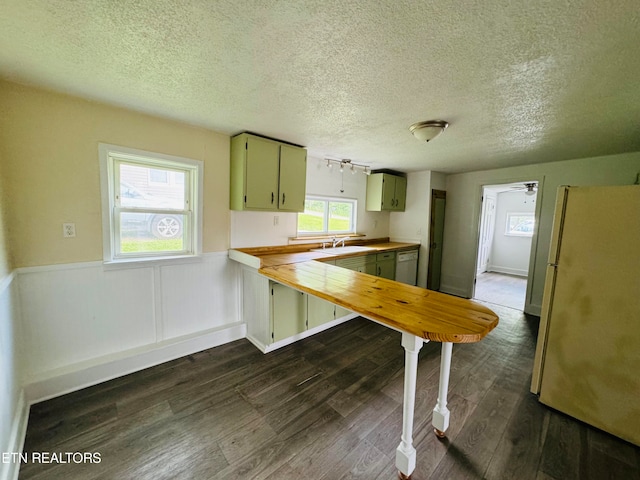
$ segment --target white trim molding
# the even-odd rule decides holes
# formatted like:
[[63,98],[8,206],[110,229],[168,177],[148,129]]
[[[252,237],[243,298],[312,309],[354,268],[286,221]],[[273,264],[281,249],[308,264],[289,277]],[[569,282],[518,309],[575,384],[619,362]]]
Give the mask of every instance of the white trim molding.
[[[14,415],[12,419],[9,440],[6,452],[9,453],[19,455],[23,450],[25,440],[29,414],[29,405],[26,400],[24,390],[21,389]],[[17,480],[21,464],[18,457],[16,461],[12,461],[7,463],[0,463],[0,480]]]
[[91,262],[22,268],[18,270],[17,281],[20,290],[23,339],[22,359],[28,402],[40,401],[201,350],[246,337],[246,327],[241,321],[239,300],[238,265],[229,259],[226,251],[205,254],[196,258],[157,262],[114,269],[103,266],[102,262]]
[[36,378],[29,378],[25,387],[26,396],[30,404],[36,403],[116,378],[188,355],[247,337],[246,336],[246,325],[238,323],[233,325],[172,340],[159,343],[152,346],[139,348],[90,360],[66,367],[43,373]]

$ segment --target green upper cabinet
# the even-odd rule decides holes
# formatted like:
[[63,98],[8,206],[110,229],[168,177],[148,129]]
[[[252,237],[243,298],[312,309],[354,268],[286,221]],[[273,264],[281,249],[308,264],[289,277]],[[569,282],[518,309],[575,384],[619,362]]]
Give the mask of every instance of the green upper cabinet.
[[279,210],[296,212],[300,212],[304,211],[304,207],[306,188],[306,150],[301,148],[288,145],[280,145],[280,152],[279,189],[278,206]]
[[375,173],[368,176],[367,182],[366,211],[404,211],[406,203],[406,178],[385,173]]
[[231,162],[230,209],[235,210],[251,210],[300,212],[304,210],[304,201],[306,186],[306,149],[249,134],[244,133],[231,138]]
[[392,210],[400,211],[404,211],[406,204],[406,199],[407,179],[404,177],[395,177],[395,206]]

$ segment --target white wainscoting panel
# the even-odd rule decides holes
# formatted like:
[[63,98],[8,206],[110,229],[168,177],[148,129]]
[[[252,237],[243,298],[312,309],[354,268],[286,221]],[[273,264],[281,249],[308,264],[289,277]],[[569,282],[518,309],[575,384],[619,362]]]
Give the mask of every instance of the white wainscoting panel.
[[162,338],[164,340],[191,334],[196,332],[220,327],[240,319],[239,308],[240,304],[239,269],[237,262],[230,261],[226,252],[217,254],[209,254],[205,256],[202,263],[164,266],[160,267],[160,276],[159,280],[161,296]]
[[68,269],[58,266],[50,270],[25,270],[20,273],[19,279],[25,340],[26,366],[27,379],[39,376],[44,372],[105,355],[155,342],[153,268],[118,269],[105,271],[102,265],[93,262],[80,269],[76,263]]
[[[138,364],[148,366],[175,358],[176,352],[191,353],[199,344],[204,348],[244,337],[246,329],[236,330],[241,323],[240,308],[239,267],[229,259],[225,251],[182,262],[122,265],[106,267],[99,262],[24,268],[19,270],[18,282],[20,288],[27,392],[38,392],[36,396],[28,395],[29,401],[80,388],[98,380],[133,372]],[[171,346],[171,342],[180,342],[181,348]],[[109,366],[107,375],[99,365]]]
[[[13,273],[0,280],[0,452],[20,452],[23,446],[28,415],[28,406],[25,401],[22,385],[22,373],[21,336],[18,294],[16,277]],[[20,464],[13,461],[5,462],[0,461],[0,480],[17,480]]]

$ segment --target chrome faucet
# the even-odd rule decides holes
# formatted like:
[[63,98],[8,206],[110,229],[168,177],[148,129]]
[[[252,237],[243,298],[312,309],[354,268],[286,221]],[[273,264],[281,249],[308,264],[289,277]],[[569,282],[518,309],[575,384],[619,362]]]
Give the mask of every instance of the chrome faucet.
[[332,248],[336,248],[341,242],[343,248],[344,246],[345,241],[349,239],[349,237],[343,237],[339,239],[338,239],[335,237],[333,237],[332,242]]

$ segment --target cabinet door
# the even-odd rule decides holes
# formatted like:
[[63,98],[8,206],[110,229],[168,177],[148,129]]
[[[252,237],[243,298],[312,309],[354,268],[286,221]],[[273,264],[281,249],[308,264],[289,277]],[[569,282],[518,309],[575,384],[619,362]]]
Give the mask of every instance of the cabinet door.
[[395,195],[393,210],[398,211],[404,211],[406,203],[406,188],[407,182],[406,178],[402,177],[395,177]]
[[350,314],[354,313],[349,310],[342,307],[336,305],[335,308],[335,313],[334,315],[336,319],[341,318]]
[[382,196],[383,174],[372,174],[367,177],[366,200],[366,211],[381,211],[382,200]]
[[279,194],[278,203],[279,210],[298,212],[304,211],[304,207],[306,184],[306,150],[304,149],[287,145],[280,145],[280,152]]
[[392,261],[386,261],[378,262],[377,265],[376,275],[380,277],[392,280],[395,280],[395,261],[391,260]]
[[271,311],[272,341],[275,342],[292,336],[302,332],[306,329],[307,299],[307,295],[275,282],[271,282]]
[[275,210],[277,206],[278,187],[279,144],[275,142],[264,139],[258,137],[248,136],[246,149],[245,208],[252,209]]
[[332,303],[312,295],[309,295],[307,300],[308,324],[309,329],[313,328],[328,322],[334,320],[335,307]]
[[390,210],[394,209],[395,205],[395,193],[396,177],[392,175],[387,174],[383,174],[382,195],[382,201],[381,206],[382,210]]

